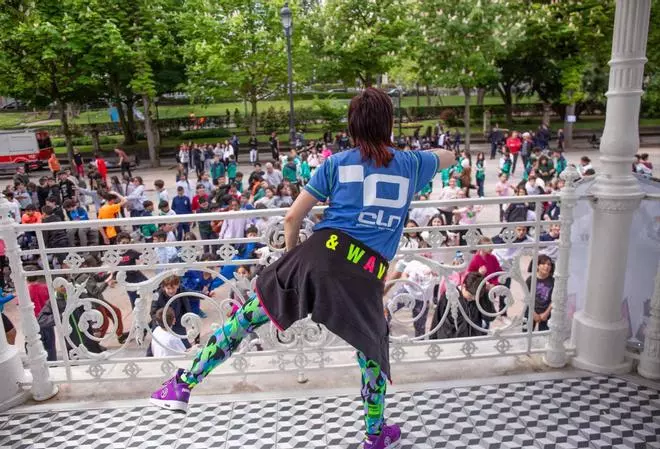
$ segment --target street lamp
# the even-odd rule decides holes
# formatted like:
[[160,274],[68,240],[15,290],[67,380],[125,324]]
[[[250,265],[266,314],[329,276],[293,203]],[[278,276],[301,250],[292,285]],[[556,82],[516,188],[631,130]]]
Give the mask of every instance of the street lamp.
[[402,106],[401,102],[402,92],[402,88],[399,86],[397,86],[398,96],[398,112],[399,130],[398,128],[399,139],[401,139],[402,135]]
[[290,107],[290,121],[289,126],[290,144],[294,146],[295,138],[295,129],[294,106],[293,85],[292,62],[291,35],[292,31],[292,13],[288,5],[288,2],[286,2],[280,12],[281,21],[284,28],[285,34],[287,41],[288,69],[288,84]]

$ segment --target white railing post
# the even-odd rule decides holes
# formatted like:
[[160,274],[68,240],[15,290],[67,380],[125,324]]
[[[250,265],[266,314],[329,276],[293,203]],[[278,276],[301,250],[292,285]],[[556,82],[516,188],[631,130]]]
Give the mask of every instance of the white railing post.
[[25,274],[19,252],[15,222],[9,217],[10,211],[10,205],[3,196],[0,200],[0,237],[5,243],[5,254],[8,259],[11,270],[11,276],[15,289],[15,293],[19,303],[21,329],[25,337],[29,367],[32,377],[31,393],[34,400],[40,401],[49,399],[58,393],[58,387],[50,380],[47,362],[47,355],[41,339],[39,326],[34,313],[34,306],[29,295]]
[[569,323],[567,313],[568,282],[570,271],[571,230],[574,219],[574,210],[579,197],[576,191],[575,183],[580,177],[576,167],[570,164],[562,173],[561,177],[565,182],[565,186],[560,193],[561,230],[559,242],[559,253],[554,276],[555,282],[552,297],[552,311],[549,323],[550,334],[543,360],[545,364],[551,367],[558,368],[565,366],[568,361],[568,357],[565,345],[569,330]]
[[660,265],[655,280],[654,292],[650,302],[650,312],[647,325],[644,332],[645,338],[643,351],[640,358],[638,369],[638,373],[643,377],[655,380],[660,379]]

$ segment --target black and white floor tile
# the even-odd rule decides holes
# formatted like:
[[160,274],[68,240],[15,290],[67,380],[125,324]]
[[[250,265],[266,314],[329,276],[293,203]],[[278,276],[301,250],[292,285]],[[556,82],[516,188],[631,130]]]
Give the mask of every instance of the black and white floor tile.
[[[590,448],[595,449],[660,449],[660,391],[618,378],[600,376],[485,385],[473,387],[398,392],[388,396],[387,415],[389,421],[401,424],[404,434],[401,449],[501,449],[525,448],[546,449]],[[0,415],[0,449],[72,449],[77,448],[112,449],[128,448],[191,449],[211,448],[238,449],[359,448],[363,430],[360,396],[328,396],[240,402],[193,403],[187,415],[173,413],[147,406],[5,414]]]

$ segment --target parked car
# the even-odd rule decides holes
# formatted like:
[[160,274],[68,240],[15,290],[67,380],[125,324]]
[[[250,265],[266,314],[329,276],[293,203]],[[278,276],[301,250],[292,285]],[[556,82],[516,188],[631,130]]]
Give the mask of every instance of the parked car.
[[1,107],[2,110],[15,110],[23,107],[23,104],[19,101],[11,101]]
[[[399,95],[399,89],[395,88],[388,90],[387,94],[392,97],[398,97]],[[401,90],[401,96],[406,96],[406,91],[402,89]]]

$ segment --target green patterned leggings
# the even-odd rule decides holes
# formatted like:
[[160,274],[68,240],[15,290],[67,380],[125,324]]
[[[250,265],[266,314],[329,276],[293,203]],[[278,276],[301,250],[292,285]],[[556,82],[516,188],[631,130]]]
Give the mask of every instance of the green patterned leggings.
[[[246,302],[231,318],[210,337],[205,347],[200,350],[196,356],[190,369],[181,375],[181,380],[192,389],[198,384],[217,366],[229,358],[248,334],[270,320],[261,305],[257,297],[253,294]],[[358,351],[357,356],[361,372],[362,383],[361,394],[364,405],[364,417],[367,435],[379,435],[383,424],[384,402],[387,384],[387,378],[377,363],[366,358],[364,354]]]

